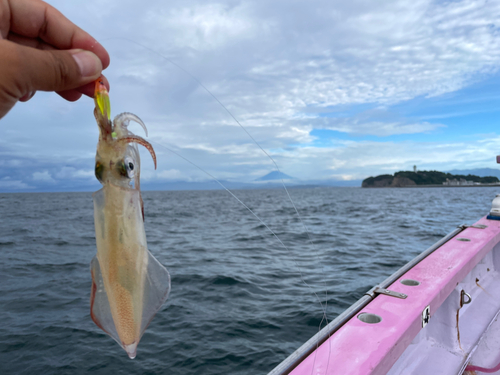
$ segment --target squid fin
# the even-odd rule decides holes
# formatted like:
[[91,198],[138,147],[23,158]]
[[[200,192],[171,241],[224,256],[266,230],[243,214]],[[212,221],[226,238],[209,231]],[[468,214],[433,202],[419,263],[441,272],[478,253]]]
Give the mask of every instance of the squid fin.
[[138,340],[129,345],[125,345],[121,342],[114,323],[107,294],[105,290],[104,284],[98,259],[94,257],[91,263],[92,282],[91,295],[91,317],[95,324],[115,340],[127,353],[130,358],[135,358],[137,346],[141,337],[155,315],[167,299],[170,292],[170,276],[166,268],[147,250],[148,257],[147,270],[145,277],[143,301],[143,307],[140,334]]
[[169,273],[165,267],[148,251],[148,261],[144,292],[143,312],[141,324],[141,330],[140,335],[141,337],[155,315],[160,309],[167,299],[170,292],[170,277]]
[[113,319],[107,294],[105,289],[100,267],[97,257],[95,255],[91,262],[92,285],[91,290],[91,294],[90,309],[91,317],[95,324],[110,336],[122,346],[123,346],[117,332]]

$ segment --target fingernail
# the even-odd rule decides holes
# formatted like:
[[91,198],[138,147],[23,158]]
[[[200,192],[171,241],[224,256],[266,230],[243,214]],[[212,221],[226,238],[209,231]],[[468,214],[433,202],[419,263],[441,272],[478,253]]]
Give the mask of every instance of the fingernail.
[[32,91],[27,94],[26,94],[19,99],[20,102],[25,102],[29,100],[35,95],[36,91]]
[[102,65],[100,60],[94,53],[87,51],[80,51],[73,54],[72,55],[78,66],[81,74],[83,78],[94,76],[99,74],[102,70]]

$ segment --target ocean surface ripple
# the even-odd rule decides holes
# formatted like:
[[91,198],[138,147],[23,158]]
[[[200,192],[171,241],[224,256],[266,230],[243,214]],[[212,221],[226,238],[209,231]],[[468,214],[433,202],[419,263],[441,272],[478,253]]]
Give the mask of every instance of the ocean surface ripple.
[[0,194],[0,374],[7,374],[247,374],[265,374],[317,332],[322,320],[321,302],[328,296],[327,316],[330,321],[370,289],[462,223],[471,224],[489,212],[496,190],[490,187],[461,188],[368,189],[352,188],[311,188],[290,190],[313,244],[282,190],[242,190],[234,192],[282,239],[287,249],[239,203],[223,191],[143,192],[148,249],[168,268],[172,278],[172,291],[168,301],[152,322],[141,341],[136,360],[130,360],[122,349],[91,322],[89,311],[91,277],[89,264],[96,251],[91,193]]

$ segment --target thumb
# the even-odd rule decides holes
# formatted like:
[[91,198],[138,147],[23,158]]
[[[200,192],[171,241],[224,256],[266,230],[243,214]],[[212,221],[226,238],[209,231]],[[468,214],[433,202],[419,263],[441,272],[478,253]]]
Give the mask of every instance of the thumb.
[[67,50],[41,50],[13,43],[9,41],[0,41],[0,48],[0,72],[0,89],[7,89],[11,95],[18,99],[35,91],[64,91],[74,89],[96,80],[102,72],[102,64],[99,58],[91,52],[79,49]]
[[19,79],[25,80],[25,85],[32,91],[64,91],[77,88],[98,79],[102,71],[102,64],[100,60],[96,55],[89,51],[81,50],[71,50],[67,51],[51,50],[44,51],[25,47],[31,58],[25,59],[29,62],[24,66],[25,71],[21,74]]

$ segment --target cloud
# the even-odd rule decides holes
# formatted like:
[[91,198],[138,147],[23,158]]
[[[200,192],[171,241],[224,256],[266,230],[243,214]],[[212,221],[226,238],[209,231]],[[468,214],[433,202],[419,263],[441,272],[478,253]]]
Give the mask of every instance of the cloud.
[[145,18],[146,22],[158,26],[158,29],[170,36],[170,42],[179,47],[184,48],[188,47],[197,50],[209,50],[221,48],[231,42],[239,41],[242,38],[247,38],[251,36],[252,30],[252,23],[248,19],[246,6],[242,3],[235,6],[229,4],[215,3],[203,3],[199,4],[192,4],[188,7],[176,7],[168,9],[152,10],[147,11]]
[[55,175],[58,179],[67,179],[71,178],[80,179],[95,179],[95,177],[94,170],[90,169],[77,169],[73,167],[69,167],[65,166],[60,169]]
[[[454,135],[457,130],[438,110],[431,113],[439,122],[419,117],[418,112],[403,113],[398,106],[414,98],[429,102],[438,97],[484,81],[498,73],[500,56],[500,3],[483,1],[436,2],[428,0],[377,2],[367,0],[341,1],[252,1],[242,2],[189,0],[139,2],[130,0],[102,2],[90,0],[77,6],[61,0],[49,0],[52,4],[105,45],[113,60],[106,74],[111,84],[110,98],[114,115],[127,111],[139,115],[146,124],[158,155],[159,169],[155,172],[145,154],[142,161],[143,178],[198,180],[208,178],[195,167],[155,144],[162,143],[220,179],[252,180],[274,169],[272,163],[219,103],[191,77],[196,77],[245,127],[252,136],[289,174],[301,179],[334,176],[359,176],[399,167],[414,160],[446,168],[457,163],[448,155],[459,157],[458,149],[465,147],[469,157],[463,160],[463,167],[487,162],[475,136],[476,128],[463,126],[458,130],[474,140],[474,147],[464,146],[456,139],[445,144],[412,140],[412,135]],[[93,167],[98,131],[92,113],[93,101],[85,97],[75,103],[67,103],[53,94],[38,93],[29,103],[20,103],[1,121],[0,162],[3,166],[0,176],[27,184],[51,184],[61,188],[69,186],[95,186]],[[344,140],[316,147],[314,129],[329,129],[344,133]],[[359,141],[360,134],[381,137],[380,142]],[[404,143],[390,142],[383,138],[394,135],[404,136]],[[142,135],[133,125],[130,130]],[[457,109],[449,107],[447,113]]]
[[169,180],[181,180],[185,179],[185,175],[181,172],[179,170],[173,169],[169,169],[171,170],[164,170],[160,171],[157,173],[151,172],[153,171],[148,171],[141,175],[141,178],[146,181]]
[[438,129],[447,127],[446,125],[437,123],[430,123],[426,121],[418,121],[418,119],[406,118],[390,111],[385,108],[375,108],[352,115],[348,116],[343,115],[338,117],[335,113],[333,117],[324,117],[324,114],[317,118],[310,119],[309,122],[317,129],[327,129],[357,135],[373,135],[383,137],[392,135],[405,134],[430,133]]
[[[493,2],[465,1],[442,3],[421,0],[410,3],[405,1],[377,4],[368,1],[342,2],[318,1],[313,6],[307,2],[274,2],[254,1],[243,4],[190,2],[188,7],[183,3],[140,5],[145,9],[136,13],[135,22],[144,26],[158,51],[166,51],[171,55],[183,54],[177,61],[206,82],[230,106],[240,106],[235,101],[243,102],[262,112],[273,107],[285,109],[309,105],[321,106],[373,102],[393,103],[423,95],[436,95],[457,90],[486,73],[498,71],[500,44],[495,25],[499,18],[499,5]],[[258,90],[265,81],[273,84],[265,86],[265,92]],[[186,56],[186,47],[193,50]],[[215,61],[220,67],[212,70]],[[157,35],[167,35],[163,39]]]
[[441,170],[464,169],[469,164],[472,168],[486,166],[492,168],[496,166],[494,156],[500,147],[500,136],[487,139],[472,139],[462,142],[439,143],[435,142],[405,142],[341,141],[337,147],[316,148],[312,147],[290,151],[281,161],[285,173],[293,175],[302,170],[302,166],[298,165],[301,159],[296,156],[302,153],[302,158],[308,160],[313,160],[316,167],[312,170],[301,174],[302,179],[318,179],[318,174],[323,179],[363,179],[370,176],[404,170],[410,170],[416,164],[420,170]]
[[35,181],[39,181],[46,182],[55,183],[55,181],[47,170],[42,172],[34,172],[32,176],[32,179]]
[[0,188],[4,191],[12,191],[23,190],[34,189],[34,187],[27,184],[19,180],[12,180],[8,177],[3,177],[5,178],[0,179]]
[[405,134],[426,133],[434,130],[445,125],[433,124],[427,122],[406,124],[402,123],[398,123],[376,122],[376,121],[359,124],[360,123],[352,123],[351,121],[347,121],[343,124],[337,124],[336,126],[332,126],[331,129],[349,133],[362,134],[371,134],[379,136],[386,136],[400,134]]

